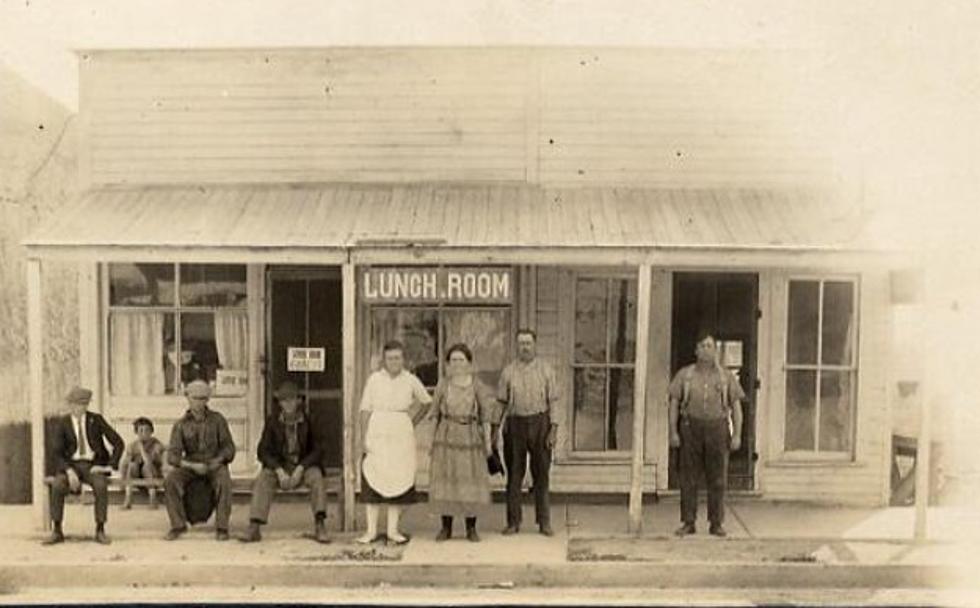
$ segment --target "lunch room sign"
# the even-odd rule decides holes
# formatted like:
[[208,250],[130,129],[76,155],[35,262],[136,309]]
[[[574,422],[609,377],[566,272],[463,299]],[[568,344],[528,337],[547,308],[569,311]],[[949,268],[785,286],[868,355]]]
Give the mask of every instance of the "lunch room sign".
[[387,303],[410,304],[430,303],[465,304],[509,304],[512,298],[513,278],[512,268],[455,268],[404,267],[400,268],[370,268],[362,271],[360,292],[366,303]]

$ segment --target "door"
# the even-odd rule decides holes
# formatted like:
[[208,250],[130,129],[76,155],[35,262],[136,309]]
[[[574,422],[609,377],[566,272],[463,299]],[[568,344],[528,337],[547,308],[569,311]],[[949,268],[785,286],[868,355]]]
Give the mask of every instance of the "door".
[[[671,377],[684,366],[693,362],[695,341],[699,332],[710,331],[728,348],[727,367],[736,374],[746,395],[746,400],[743,404],[742,448],[730,455],[728,485],[731,490],[753,490],[755,485],[756,437],[757,339],[758,319],[758,275],[747,273],[675,273],[673,283],[671,350]],[[675,489],[680,486],[677,471],[677,449],[671,449],[669,458],[668,487]]]
[[[305,398],[311,422],[324,453],[324,467],[340,469],[342,467],[343,411],[342,402],[342,298],[340,268],[270,268],[267,273],[268,331],[267,366],[266,370],[267,390],[266,414],[274,413],[273,392],[282,382],[289,380],[297,384]],[[324,360],[323,371],[291,371],[288,356],[290,347],[299,348],[323,349]],[[294,360],[293,369],[299,367]]]

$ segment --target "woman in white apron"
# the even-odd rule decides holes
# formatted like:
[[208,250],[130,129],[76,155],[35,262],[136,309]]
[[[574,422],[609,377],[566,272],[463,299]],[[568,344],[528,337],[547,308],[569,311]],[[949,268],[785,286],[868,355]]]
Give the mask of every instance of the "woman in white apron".
[[423,416],[431,400],[430,396],[418,378],[404,368],[403,345],[396,341],[385,343],[383,350],[383,368],[371,374],[366,384],[360,406],[363,455],[361,473],[361,499],[366,505],[367,531],[356,541],[363,544],[372,542],[378,538],[377,523],[381,504],[387,505],[387,538],[391,543],[404,544],[409,539],[397,529],[402,507],[415,501],[416,449],[414,426]]

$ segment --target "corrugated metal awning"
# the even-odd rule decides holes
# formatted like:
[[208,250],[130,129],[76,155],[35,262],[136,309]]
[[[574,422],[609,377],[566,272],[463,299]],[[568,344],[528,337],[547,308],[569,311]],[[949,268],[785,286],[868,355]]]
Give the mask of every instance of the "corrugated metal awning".
[[39,257],[56,251],[94,254],[120,250],[149,253],[222,251],[333,253],[344,257],[354,250],[414,247],[423,250],[502,252],[508,250],[644,250],[687,249],[784,252],[853,252],[870,250],[862,238],[865,221],[852,210],[843,212],[817,191],[795,190],[729,189],[557,188],[526,185],[356,184],[348,185],[153,187],[90,192],[23,243]]

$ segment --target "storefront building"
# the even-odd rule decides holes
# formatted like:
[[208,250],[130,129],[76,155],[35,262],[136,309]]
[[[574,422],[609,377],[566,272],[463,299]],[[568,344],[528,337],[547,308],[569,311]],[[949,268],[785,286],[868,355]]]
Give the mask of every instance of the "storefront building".
[[[232,473],[248,478],[256,472],[255,446],[276,385],[289,378],[301,385],[322,438],[348,526],[352,526],[357,484],[357,407],[361,388],[385,339],[403,340],[410,368],[431,388],[441,377],[445,348],[457,341],[471,345],[479,377],[492,385],[513,353],[514,331],[525,326],[538,332],[538,353],[556,368],[563,391],[552,483],[558,493],[631,493],[634,509],[641,493],[668,492],[677,482],[667,438],[666,388],[672,373],[692,360],[695,334],[711,329],[723,343],[722,363],[736,372],[748,396],[742,448],[732,456],[730,487],[771,498],[885,505],[889,478],[889,273],[897,259],[863,241],[860,208],[841,197],[832,164],[804,130],[785,128],[799,118],[783,77],[786,58],[714,52],[554,49],[325,49],[261,51],[97,51],[80,53],[83,198],[28,240],[33,400],[39,402],[42,260],[67,258],[80,264],[82,382],[96,389],[96,407],[121,428],[138,416],[150,416],[162,437],[184,410],[181,386],[199,376],[215,383],[213,406],[228,417],[239,451]],[[426,453],[429,428],[419,428],[419,451]],[[44,464],[35,463],[36,489]]]

